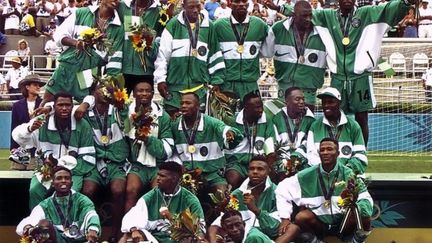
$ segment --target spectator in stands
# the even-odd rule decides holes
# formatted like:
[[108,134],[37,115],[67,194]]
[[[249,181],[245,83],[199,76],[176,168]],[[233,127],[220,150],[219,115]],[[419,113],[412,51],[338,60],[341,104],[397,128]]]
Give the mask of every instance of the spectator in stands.
[[56,22],[54,19],[50,19],[49,24],[49,25],[45,27],[43,33],[45,36],[49,36],[53,35],[57,27]]
[[21,35],[28,36],[39,36],[40,34],[41,33],[37,31],[35,23],[36,16],[37,10],[35,7],[30,7],[28,10],[28,12],[23,18],[21,21],[19,28]]
[[368,165],[368,160],[366,154],[366,148],[359,124],[351,117],[346,116],[344,112],[340,109],[341,103],[341,96],[339,92],[336,88],[328,87],[321,92],[317,97],[322,100],[322,104],[324,116],[316,119],[310,127],[307,137],[306,151],[302,151],[304,155],[307,150],[307,160],[309,165],[320,164],[319,153],[318,155],[320,141],[324,138],[329,137],[334,139],[339,142],[339,146],[340,150],[338,154],[339,160],[345,165],[353,170],[357,174],[364,174]]
[[250,227],[245,227],[246,225],[243,218],[241,213],[234,210],[230,210],[223,215],[221,219],[221,224],[222,228],[226,233],[226,240],[223,236],[221,242],[233,242],[256,243],[261,243],[272,242],[272,240],[258,229],[254,227],[248,228]]
[[[132,238],[134,242],[148,241],[149,242],[161,242],[168,243],[175,242],[170,239],[169,224],[168,219],[172,219],[173,215],[179,214],[188,209],[199,219],[196,226],[203,230],[204,224],[204,214],[200,202],[197,197],[188,190],[179,185],[183,172],[182,166],[173,161],[168,161],[159,165],[159,170],[157,174],[157,187],[153,189],[141,197],[136,204],[124,217],[122,223],[122,231],[126,235],[118,242],[125,243],[127,238]],[[201,232],[199,236],[204,238]]]
[[428,4],[430,0],[422,0],[421,5],[422,5],[419,9],[419,16],[418,37],[420,38],[432,38],[432,8],[429,7]]
[[324,8],[320,5],[322,4],[317,0],[310,0],[310,3],[313,10],[321,10]]
[[24,39],[22,39],[18,41],[18,47],[17,51],[19,56],[21,59],[22,66],[27,67],[29,63],[30,59],[31,51],[28,42]]
[[[291,229],[299,226],[302,233],[303,242],[320,242],[326,236],[332,235],[343,238],[343,242],[365,242],[365,240],[371,232],[371,218],[373,206],[373,201],[364,183],[360,178],[356,177],[352,170],[339,162],[339,144],[337,140],[330,138],[323,138],[319,144],[319,152],[321,163],[300,172],[294,176],[286,179],[279,184],[276,190],[276,198],[278,211],[282,220],[281,224],[281,228]],[[342,221],[345,212],[338,206],[338,200],[352,178],[355,182],[354,186],[357,194],[353,199],[359,212],[358,220],[353,212],[349,215],[342,234],[338,234]],[[299,230],[289,230],[280,238],[285,242],[291,242],[299,234]],[[293,217],[293,204],[300,207],[300,211]],[[357,219],[362,227],[361,229],[357,228]],[[345,182],[344,186],[337,186],[340,182]]]
[[56,0],[54,3],[56,11],[55,19],[57,19],[59,25],[63,22],[68,15],[68,14],[64,12],[65,8],[68,6],[67,3],[68,0]]
[[36,7],[37,7],[38,11],[36,15],[37,16],[36,21],[36,28],[39,32],[43,32],[44,27],[48,26],[49,24],[49,20],[51,19],[51,15],[55,14],[55,6],[52,2],[52,0],[40,0],[42,1],[38,3]]
[[230,7],[228,7],[227,2],[227,0],[221,0],[220,2],[220,6],[215,10],[214,15],[214,19],[217,20],[215,19],[230,17],[231,15],[231,11],[232,11]]
[[52,34],[47,37],[49,38],[45,45],[44,50],[47,57],[46,69],[51,69],[55,67],[58,67],[59,61],[58,63],[58,58],[62,50],[62,49],[53,39],[53,38]]
[[[6,82],[4,78],[3,74],[0,73],[0,94],[8,94],[7,93],[7,87]],[[5,97],[3,96],[4,95],[0,96],[0,99],[2,99]]]
[[204,7],[207,11],[209,15],[209,17],[211,20],[215,20],[214,15],[215,10],[221,5],[215,0],[209,0],[209,1],[205,3]]
[[[54,114],[48,117],[42,116],[38,116],[30,120],[30,122],[19,125],[12,132],[13,139],[20,145],[27,149],[34,148],[38,148],[44,161],[43,164],[52,169],[56,164],[73,164],[73,189],[76,191],[81,191],[84,178],[89,176],[89,172],[95,167],[95,150],[93,140],[88,138],[93,132],[91,127],[85,119],[77,120],[72,116],[73,100],[70,94],[63,92],[58,92],[54,98],[54,102],[53,106]],[[49,195],[48,189],[51,187],[51,180],[47,180],[40,172],[35,172],[30,182],[29,197],[29,205],[31,210]]]
[[27,68],[22,66],[21,63],[21,59],[18,57],[13,57],[11,60],[12,66],[7,72],[5,79],[7,86],[8,93],[11,94],[10,99],[15,100],[20,99],[22,95],[16,95],[17,93],[21,93],[18,85],[21,80],[25,78],[28,74],[28,70]]
[[65,167],[59,166],[53,170],[53,179],[54,195],[41,202],[32,210],[31,214],[20,222],[16,229],[16,233],[21,236],[29,233],[35,228],[41,225],[50,225],[56,235],[52,236],[55,240],[46,242],[83,242],[96,243],[102,231],[99,218],[92,201],[84,195],[71,189],[73,176],[71,170]]
[[14,35],[18,35],[19,33],[19,28],[21,13],[21,9],[18,5],[17,7],[16,4],[15,0],[8,0],[7,4],[8,5],[3,7],[2,18],[4,18],[4,24],[5,34]]
[[[276,188],[276,184],[273,183],[269,177],[270,169],[269,165],[265,156],[259,155],[252,158],[248,166],[248,176],[242,183],[240,187],[232,192],[231,194],[239,200],[239,207],[238,209],[242,215],[246,223],[246,228],[255,227],[259,229],[270,238],[274,239],[278,237],[278,229],[280,221],[276,206],[276,196],[274,192]],[[217,232],[220,231],[222,215],[215,220],[209,228],[209,234],[210,242],[215,242]]]
[[[41,80],[39,76],[31,74],[27,76],[19,82],[19,87],[24,98],[21,99],[13,104],[12,108],[11,123],[11,132],[16,127],[21,124],[29,122],[31,117],[33,116],[33,112],[40,104],[42,100],[39,96],[40,92],[40,88],[46,83]],[[12,169],[24,170],[29,169],[29,170],[34,169],[34,164],[29,164],[30,160],[30,154],[22,148],[11,138],[10,147],[10,153],[9,160],[13,161],[11,168]],[[33,150],[31,156],[34,157],[34,152]]]
[[425,92],[426,102],[431,102],[432,104],[432,68],[430,68],[426,70],[422,77],[423,85]]
[[[77,8],[75,0],[69,0],[68,6],[67,7],[63,9],[63,16],[64,16],[63,18],[65,19],[72,14],[77,10]],[[61,22],[59,18],[59,26],[63,21],[62,20]]]
[[415,14],[415,8],[411,6],[409,10],[407,15],[400,21],[398,25],[404,29],[403,37],[414,38],[418,37],[417,36],[417,18]]
[[253,3],[249,4],[248,11],[250,16],[255,16],[261,18],[267,17],[268,16],[267,11],[262,4],[257,1],[259,0],[252,0],[252,2]]

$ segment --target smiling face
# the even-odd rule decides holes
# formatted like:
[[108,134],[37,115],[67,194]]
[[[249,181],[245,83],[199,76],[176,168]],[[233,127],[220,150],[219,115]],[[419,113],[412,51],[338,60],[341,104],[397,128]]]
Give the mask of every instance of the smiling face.
[[133,95],[137,102],[137,104],[141,104],[145,106],[146,106],[150,105],[153,98],[154,91],[153,90],[153,86],[146,82],[139,82],[134,88],[134,90]]
[[69,194],[70,191],[72,186],[72,178],[71,173],[65,170],[59,170],[54,174],[53,181],[52,183],[57,195],[59,196],[63,196]]
[[326,96],[322,97],[322,105],[324,116],[329,120],[333,121],[337,120],[340,116],[340,101],[337,99],[333,97],[329,96]]
[[303,91],[298,89],[299,90],[294,90],[287,96],[285,100],[287,105],[287,110],[293,112],[291,113],[298,114],[303,113],[305,109],[305,105],[304,100],[305,100]]

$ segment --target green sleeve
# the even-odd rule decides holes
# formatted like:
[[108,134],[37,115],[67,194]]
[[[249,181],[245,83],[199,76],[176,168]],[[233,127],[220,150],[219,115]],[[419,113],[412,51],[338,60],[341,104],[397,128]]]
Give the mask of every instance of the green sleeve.
[[348,160],[346,165],[352,169],[356,174],[362,174],[366,171],[368,163],[367,164],[367,159],[364,140],[363,137],[360,126],[355,122],[351,123],[353,124],[352,129],[350,129],[351,141],[353,141],[353,149],[351,158],[349,159]]
[[366,19],[370,19],[371,23],[380,23],[384,22],[391,26],[397,25],[400,20],[406,15],[410,6],[405,4],[403,0],[391,0],[387,4],[368,7],[364,9],[360,8],[359,11],[361,11],[361,17]]
[[263,233],[272,238],[276,238],[278,235],[278,228],[280,224],[280,221],[271,216],[270,213],[265,210],[261,210],[260,213],[257,218],[259,221],[260,229]]
[[245,243],[268,243],[273,241],[266,235],[253,226],[248,233],[244,242]]
[[99,217],[96,211],[93,203],[90,199],[83,195],[79,195],[79,202],[78,209],[80,209],[79,220],[83,225],[84,223],[85,232],[87,233],[90,228],[97,228],[98,230],[98,234],[101,235],[102,231],[102,230]]
[[291,16],[294,12],[294,5],[283,4],[281,7],[281,8],[279,12],[284,15],[287,16]]
[[158,125],[159,127],[158,137],[149,136],[146,145],[148,152],[158,160],[164,160],[171,156],[174,146],[173,137],[171,129],[171,121],[169,116],[165,111],[159,119]]
[[110,75],[114,76],[121,73],[122,67],[123,49],[125,32],[124,31],[123,25],[122,25],[112,30],[112,34],[111,32],[109,40],[113,41],[112,51],[111,55],[108,56],[108,63],[106,66],[107,70],[107,74]]
[[[356,202],[361,216],[364,217],[371,217],[373,213],[373,208],[371,203],[368,199],[364,198],[361,199]],[[359,194],[368,192],[367,191],[367,188],[363,181],[358,176],[357,178],[357,182],[356,182],[360,188],[359,189]]]
[[77,166],[73,170],[74,175],[83,175],[87,173],[95,167],[96,157],[96,151],[94,147],[94,140],[88,137],[93,135],[93,131],[89,123],[83,118],[77,125],[77,129],[79,129],[79,139],[77,147],[78,147],[78,154],[76,159],[77,161]]
[[221,51],[219,42],[217,38],[216,32],[214,28],[214,26],[212,22],[210,22],[209,31],[209,37],[208,45],[209,51],[207,63],[210,77],[210,84],[215,85],[219,85],[223,84],[225,68],[224,59]]

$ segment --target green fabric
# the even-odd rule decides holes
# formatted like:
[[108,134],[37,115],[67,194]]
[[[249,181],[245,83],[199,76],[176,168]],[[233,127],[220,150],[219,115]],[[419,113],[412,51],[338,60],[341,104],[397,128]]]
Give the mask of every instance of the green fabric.
[[[372,76],[359,76],[358,78],[348,81],[338,79],[334,76],[331,81],[331,87],[338,89],[341,94],[342,101],[341,104],[341,108],[348,114],[367,111],[373,109],[376,104],[376,100],[374,98],[373,91]],[[347,82],[349,85],[346,85]]]
[[102,186],[108,186],[112,181],[117,180],[126,180],[126,173],[124,169],[124,164],[120,163],[111,162],[106,164],[107,176],[106,178],[102,177],[100,173],[97,168],[95,168],[89,172],[89,175],[83,180],[88,181],[92,181]]
[[167,206],[169,211],[172,215],[181,213],[188,208],[190,209],[191,213],[195,215],[203,221],[204,219],[204,214],[199,201],[197,197],[186,189],[181,187],[179,192],[175,194],[169,202],[169,205],[165,205],[165,202],[163,198],[162,193],[158,188],[154,188],[143,196],[147,206],[148,219],[149,223],[146,225],[151,228],[147,230],[160,242],[175,242],[170,239],[169,234],[165,230],[161,231],[157,230],[155,224],[159,222],[162,224],[166,224],[165,220],[161,218],[159,210],[162,206]]
[[156,178],[157,174],[158,170],[159,171],[157,167],[149,167],[145,166],[140,163],[136,162],[132,162],[131,168],[129,172],[127,173],[133,174],[139,177],[143,185],[147,185],[152,182],[152,180]]
[[266,235],[256,228],[252,227],[247,234],[246,238],[244,242],[245,243],[268,243],[273,241]]
[[[221,18],[216,21],[214,25],[217,38],[220,43],[226,66],[224,83],[222,87],[224,90],[233,92],[239,95],[240,100],[248,93],[252,91],[258,90],[257,80],[259,79],[260,75],[259,61],[260,55],[260,51],[269,31],[269,26],[264,21],[257,17],[251,16],[249,19],[249,28],[244,41],[244,52],[242,56],[236,51],[237,41],[231,26],[230,18]],[[238,33],[242,33],[245,28],[245,24],[235,24]]]

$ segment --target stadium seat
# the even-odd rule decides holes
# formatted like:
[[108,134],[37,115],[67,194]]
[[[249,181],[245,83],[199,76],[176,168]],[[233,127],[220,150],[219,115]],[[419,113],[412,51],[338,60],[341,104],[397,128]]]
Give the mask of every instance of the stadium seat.
[[420,73],[421,76],[429,67],[429,61],[428,56],[424,53],[416,53],[413,57],[413,78],[417,77],[416,76],[416,73]]
[[403,76],[406,77],[406,70],[407,72],[406,65],[406,60],[404,55],[398,52],[394,52],[396,53],[392,53],[389,58],[389,62],[391,66],[396,73],[403,73]]
[[8,69],[12,67],[11,60],[13,57],[17,57],[19,56],[17,51],[15,50],[11,50],[7,52],[3,56],[3,65],[0,69],[1,72],[7,72]]

